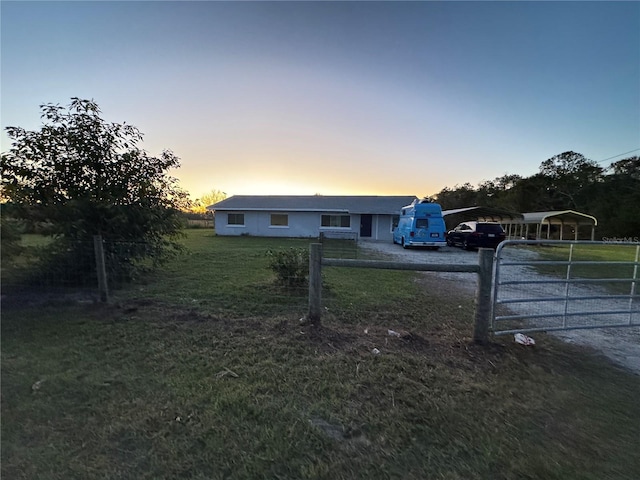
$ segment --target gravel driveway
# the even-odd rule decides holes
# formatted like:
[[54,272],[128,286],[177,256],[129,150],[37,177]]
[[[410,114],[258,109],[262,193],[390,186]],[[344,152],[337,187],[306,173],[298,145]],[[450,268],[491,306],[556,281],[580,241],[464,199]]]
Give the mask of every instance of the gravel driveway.
[[[572,330],[552,333],[558,337],[569,343],[588,347],[601,353],[617,364],[640,376],[640,327],[624,328],[607,328],[588,330]],[[477,264],[479,254],[475,251],[466,251],[460,248],[452,247],[443,247],[437,251],[421,249],[404,249],[398,245],[394,245],[390,242],[361,241],[358,245],[362,248],[380,253],[396,261],[421,263],[458,264]],[[456,281],[450,283],[469,294],[474,295],[476,284],[476,276],[472,274],[443,272],[425,272],[425,274],[435,275],[444,279]],[[504,251],[504,255],[537,255],[530,251],[509,249]],[[516,268],[522,268],[522,275],[531,278],[531,270],[524,266]]]

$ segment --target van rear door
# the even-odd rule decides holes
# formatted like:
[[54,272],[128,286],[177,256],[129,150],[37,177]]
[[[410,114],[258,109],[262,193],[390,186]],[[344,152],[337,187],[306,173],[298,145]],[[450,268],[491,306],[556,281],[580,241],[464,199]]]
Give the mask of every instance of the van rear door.
[[413,241],[424,242],[429,241],[429,218],[416,218],[414,228],[412,232],[412,236],[414,237]]

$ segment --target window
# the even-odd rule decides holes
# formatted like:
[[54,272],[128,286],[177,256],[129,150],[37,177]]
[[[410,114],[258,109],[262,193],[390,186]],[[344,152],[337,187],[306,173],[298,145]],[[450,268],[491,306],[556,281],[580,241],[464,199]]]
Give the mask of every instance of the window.
[[331,227],[350,228],[350,215],[321,215],[321,227]]
[[425,229],[428,228],[428,219],[416,219],[416,228],[421,228]]
[[392,216],[391,231],[393,232],[398,226],[400,216],[398,215],[394,215]]
[[227,217],[227,225],[244,226],[244,214],[242,213],[229,213]]
[[271,226],[288,226],[288,214],[271,214],[271,218],[270,223]]
[[485,223],[478,223],[476,226],[476,231],[478,232],[490,234],[496,234],[500,235],[505,233],[501,225],[497,224]]

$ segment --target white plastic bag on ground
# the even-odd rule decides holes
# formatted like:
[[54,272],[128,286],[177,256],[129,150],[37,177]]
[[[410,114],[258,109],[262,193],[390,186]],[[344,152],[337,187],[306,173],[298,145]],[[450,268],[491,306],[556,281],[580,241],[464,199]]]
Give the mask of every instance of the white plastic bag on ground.
[[514,338],[516,342],[517,343],[528,346],[535,345],[535,340],[532,338],[521,333],[514,334]]

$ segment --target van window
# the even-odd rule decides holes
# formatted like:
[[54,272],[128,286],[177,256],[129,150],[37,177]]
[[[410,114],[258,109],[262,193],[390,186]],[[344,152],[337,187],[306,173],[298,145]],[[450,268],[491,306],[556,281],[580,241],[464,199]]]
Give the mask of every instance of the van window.
[[428,219],[416,219],[416,228],[428,228]]
[[393,215],[392,218],[392,222],[391,231],[395,230],[398,226],[400,216],[398,215]]

